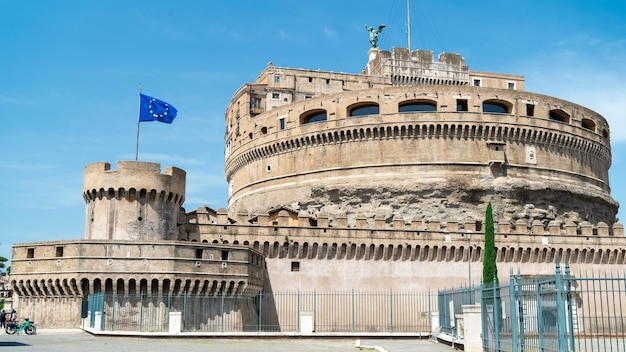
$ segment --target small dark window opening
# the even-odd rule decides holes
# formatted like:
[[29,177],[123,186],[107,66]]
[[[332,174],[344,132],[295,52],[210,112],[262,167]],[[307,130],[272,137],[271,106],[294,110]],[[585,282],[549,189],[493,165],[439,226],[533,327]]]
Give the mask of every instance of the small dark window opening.
[[326,79],[326,84],[329,84],[330,83],[330,79]]
[[300,270],[300,263],[298,262],[291,262],[291,271],[294,272],[299,272]]
[[550,110],[549,115],[549,119],[554,121],[558,121],[562,122],[569,123],[569,116],[564,112],[560,110]]
[[252,139],[253,137],[253,133],[249,133],[249,138]]
[[464,112],[468,111],[468,103],[466,99],[457,99],[457,112]]
[[581,126],[586,129],[595,132],[595,124],[593,120],[587,119],[582,119]]
[[313,78],[312,77],[308,77],[308,81],[310,84],[313,80]]
[[526,116],[534,116],[534,112],[535,106],[534,104],[526,104]]
[[508,112],[508,107],[504,104],[497,102],[483,102],[483,112],[486,113],[496,113],[507,114]]
[[327,115],[326,111],[318,111],[320,112],[315,112],[306,116],[302,119],[302,124],[314,123],[315,122],[326,121],[327,119]]
[[356,107],[350,110],[349,116],[360,116],[375,115],[379,114],[379,107],[376,103],[372,105],[364,105]]
[[284,130],[285,128],[285,120],[286,119],[282,118],[280,119],[279,120],[280,130]]
[[27,258],[34,258],[34,248],[28,248],[27,251]]
[[474,81],[474,84],[472,85],[479,87],[477,86],[481,86],[481,80],[479,79],[474,79],[473,83]]
[[222,250],[221,253],[221,260],[228,260],[228,250]]
[[436,112],[437,108],[436,103],[430,102],[408,102],[410,103],[405,103],[399,106],[399,112],[403,113],[404,112]]
[[56,257],[63,257],[63,247],[59,247],[61,246],[57,247],[56,248]]
[[203,249],[198,248],[198,249],[195,250],[195,258],[198,259],[202,259],[203,253]]
[[267,134],[267,127],[262,127],[260,130],[262,134]]

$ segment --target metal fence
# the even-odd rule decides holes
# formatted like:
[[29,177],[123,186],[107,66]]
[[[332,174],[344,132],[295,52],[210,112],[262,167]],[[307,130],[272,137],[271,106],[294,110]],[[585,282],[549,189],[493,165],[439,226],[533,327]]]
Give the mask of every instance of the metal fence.
[[98,293],[89,296],[90,327],[94,328],[96,312],[102,312],[102,329],[112,331],[137,331],[166,332],[169,328],[170,312],[181,312],[183,331],[212,332],[300,332],[303,317],[309,317],[315,332],[343,332],[347,333],[370,332],[402,333],[407,332],[428,335],[430,331],[430,313],[436,297],[428,293],[402,292],[353,292],[291,292],[263,293],[256,295],[229,295],[201,296],[185,294],[172,296],[152,295],[147,294],[129,295]]
[[438,302],[441,330],[456,337],[455,315],[463,312],[461,307],[479,294],[477,302],[481,302],[483,349],[487,351],[616,351],[626,351],[626,322],[624,316],[626,305],[626,277],[600,277],[587,274],[572,275],[567,264],[563,273],[557,263],[555,275],[510,275],[508,285],[498,285],[494,284],[473,289],[464,288],[450,291],[442,291],[438,293]]

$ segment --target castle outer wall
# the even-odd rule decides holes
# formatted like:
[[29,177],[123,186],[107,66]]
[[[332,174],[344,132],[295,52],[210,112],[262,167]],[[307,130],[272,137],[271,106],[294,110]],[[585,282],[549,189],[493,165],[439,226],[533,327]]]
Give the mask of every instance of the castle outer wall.
[[[267,214],[260,216],[256,225],[227,224],[200,224],[198,238],[202,241],[250,246],[264,255],[268,267],[264,291],[340,292],[365,291],[424,292],[444,287],[457,287],[469,284],[468,248],[470,248],[472,283],[478,285],[482,276],[482,260],[484,252],[484,237],[481,221],[469,218],[463,223],[450,222],[444,225],[438,222],[395,221],[392,229],[386,228],[384,220],[361,217],[350,225],[345,217],[339,218],[338,227],[328,227],[328,218],[324,214],[319,220],[317,227],[288,225],[289,217],[284,209],[273,226],[267,223]],[[626,260],[626,243],[623,226],[617,222],[612,229],[605,223],[592,224],[587,222],[581,224],[553,222],[545,228],[538,220],[533,225],[519,219],[515,224],[502,219],[497,225],[495,242],[500,280],[504,283],[512,269],[524,273],[553,275],[556,263],[569,263],[574,275],[583,272],[621,273]],[[250,218],[245,214],[239,215],[242,224]],[[300,223],[306,223],[308,218],[299,218]],[[373,226],[368,226],[368,220],[373,220]]]

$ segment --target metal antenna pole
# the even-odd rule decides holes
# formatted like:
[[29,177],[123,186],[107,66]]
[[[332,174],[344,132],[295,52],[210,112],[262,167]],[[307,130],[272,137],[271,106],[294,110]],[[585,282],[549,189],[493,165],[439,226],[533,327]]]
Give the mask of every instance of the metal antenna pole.
[[409,57],[411,57],[411,42],[410,35],[411,31],[410,26],[410,0],[407,0],[407,19],[408,17],[407,25],[408,43],[408,47]]

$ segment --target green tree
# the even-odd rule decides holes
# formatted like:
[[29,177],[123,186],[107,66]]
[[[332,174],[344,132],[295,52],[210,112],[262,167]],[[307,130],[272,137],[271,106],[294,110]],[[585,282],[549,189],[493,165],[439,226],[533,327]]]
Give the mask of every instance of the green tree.
[[1,269],[4,269],[6,267],[5,262],[9,261],[8,260],[6,257],[0,256],[0,272],[4,273],[4,270]]
[[495,234],[492,207],[491,202],[489,202],[487,206],[485,217],[484,246],[483,275],[483,283],[488,286],[492,286],[494,282],[498,285],[498,279],[496,261]]

